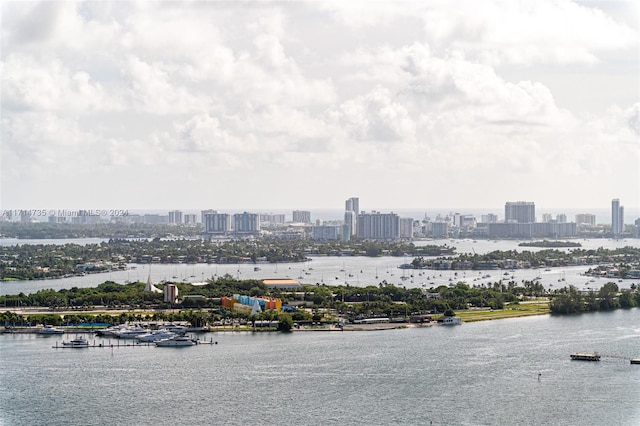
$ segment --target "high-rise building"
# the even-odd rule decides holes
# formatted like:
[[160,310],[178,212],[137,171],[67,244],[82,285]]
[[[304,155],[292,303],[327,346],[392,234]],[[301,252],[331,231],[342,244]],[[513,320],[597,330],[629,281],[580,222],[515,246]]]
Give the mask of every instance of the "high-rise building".
[[340,226],[334,225],[330,226],[328,225],[324,226],[320,225],[318,226],[312,226],[312,239],[316,241],[334,241],[340,239]]
[[399,218],[399,237],[402,239],[413,239],[413,218]]
[[231,222],[230,215],[226,213],[218,213],[214,211],[213,213],[204,213],[203,211],[204,221],[205,233],[215,235],[227,235],[231,230]]
[[190,225],[195,225],[197,222],[197,215],[195,214],[186,214],[182,217],[184,218],[184,223]]
[[356,237],[367,240],[385,240],[390,241],[397,240],[400,236],[400,221],[398,215],[393,213],[384,214],[377,212],[367,213],[363,212],[357,216],[356,227]]
[[498,216],[495,214],[490,213],[486,215],[482,215],[481,218],[482,223],[496,223],[498,219]]
[[519,202],[507,202],[505,205],[505,222],[510,223],[535,223],[535,204],[532,202],[517,201]]
[[239,214],[234,214],[233,218],[234,228],[234,233],[237,235],[258,235],[260,232],[260,223],[259,216],[260,215],[246,212]]
[[212,209],[208,209],[206,210],[202,210],[201,213],[201,223],[205,224],[205,215],[208,214],[213,214],[217,213],[217,211]]
[[294,210],[292,213],[292,222],[297,223],[311,223],[311,213],[308,211]]
[[622,233],[624,229],[624,207],[620,205],[619,199],[612,199],[612,224],[611,228],[614,235],[618,235]]
[[347,233],[342,235],[354,236],[356,233],[357,216],[354,211],[348,210],[350,211],[345,211],[344,220],[344,224],[347,229]]
[[596,216],[593,214],[583,213],[585,214],[576,214],[575,216],[575,220],[576,224],[584,224],[592,226],[596,226]]
[[359,207],[359,198],[357,197],[353,197],[348,199],[345,201],[345,211],[353,211],[357,216],[360,212]]
[[449,222],[442,221],[439,221],[431,223],[431,236],[434,238],[447,238],[449,233]]
[[182,224],[183,222],[183,213],[180,211],[177,210],[173,211],[169,211],[168,215],[169,217],[169,223],[172,224]]
[[561,214],[563,213],[556,215],[556,222],[559,223],[567,223],[567,219],[566,214]]

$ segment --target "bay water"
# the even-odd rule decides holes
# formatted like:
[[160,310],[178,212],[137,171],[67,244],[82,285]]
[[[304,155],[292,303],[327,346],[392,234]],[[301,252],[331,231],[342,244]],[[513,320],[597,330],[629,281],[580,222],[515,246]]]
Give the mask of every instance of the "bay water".
[[[353,425],[640,425],[640,365],[631,365],[627,358],[640,357],[640,309],[636,309],[571,316],[543,316],[442,326],[379,331],[264,333],[210,333],[201,337],[217,341],[218,345],[200,345],[184,348],[129,347],[74,349],[53,349],[60,336],[48,337],[26,334],[0,334],[0,425],[182,425],[246,424]],[[570,352],[595,352],[605,355],[600,362],[570,361]]]

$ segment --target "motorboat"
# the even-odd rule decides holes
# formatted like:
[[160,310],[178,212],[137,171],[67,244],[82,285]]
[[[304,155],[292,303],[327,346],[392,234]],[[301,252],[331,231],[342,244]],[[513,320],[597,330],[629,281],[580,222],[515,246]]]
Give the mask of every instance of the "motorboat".
[[76,337],[76,338],[67,342],[62,342],[63,346],[67,347],[76,348],[88,348],[89,346],[89,342],[85,339],[81,337]]
[[140,335],[147,334],[150,330],[140,327],[129,327],[113,333],[113,336],[123,339],[134,339]]
[[194,340],[185,336],[177,336],[172,338],[160,340],[155,342],[157,347],[174,347],[193,346],[196,344]]
[[112,337],[116,336],[116,334],[123,330],[127,328],[127,326],[122,324],[118,325],[116,325],[108,327],[104,329],[100,329],[96,331],[96,334],[100,336],[107,337]]
[[156,342],[160,340],[167,339],[171,339],[177,335],[169,330],[163,329],[137,336],[135,339],[140,343],[151,343]]
[[39,334],[42,335],[56,335],[63,334],[64,330],[56,328],[51,325],[46,325],[41,329],[39,330]]
[[173,333],[180,335],[184,335],[187,331],[187,327],[180,325],[170,324],[164,325],[164,329]]

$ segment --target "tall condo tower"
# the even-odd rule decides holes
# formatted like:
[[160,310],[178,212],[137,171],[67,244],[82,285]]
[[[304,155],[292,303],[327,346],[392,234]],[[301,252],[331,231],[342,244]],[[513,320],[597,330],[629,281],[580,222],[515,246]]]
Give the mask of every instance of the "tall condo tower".
[[614,235],[618,235],[622,233],[624,228],[624,207],[620,205],[620,200],[616,198],[612,200],[611,208],[612,220],[611,218],[612,228],[612,232]]
[[519,201],[517,202],[506,202],[505,207],[505,222],[510,223],[535,223],[535,204],[532,202]]
[[359,207],[359,198],[357,197],[353,197],[348,199],[345,201],[345,211],[353,211],[357,216],[360,212]]

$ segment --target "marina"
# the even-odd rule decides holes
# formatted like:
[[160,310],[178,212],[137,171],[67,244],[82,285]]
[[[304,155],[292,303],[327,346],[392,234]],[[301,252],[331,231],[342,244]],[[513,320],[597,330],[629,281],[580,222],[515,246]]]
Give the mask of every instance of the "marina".
[[60,343],[56,341],[55,345],[51,347],[54,349],[77,348],[121,348],[144,347],[186,346],[205,345],[216,345],[219,343],[211,338],[209,340],[182,336],[167,337],[157,341],[150,341],[136,342],[129,340],[122,340],[118,339],[110,340],[94,340],[90,343],[87,339],[81,338],[77,338],[68,342],[64,341]]

